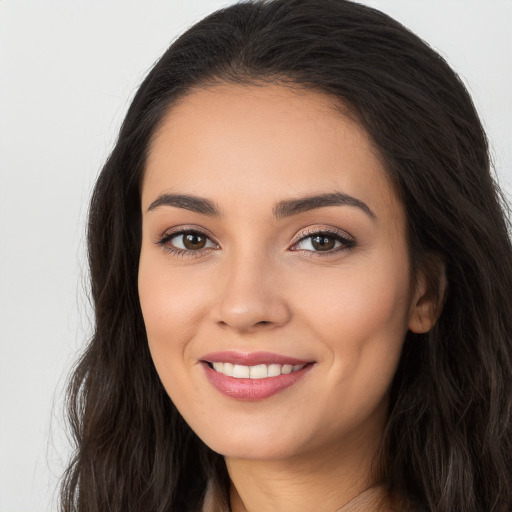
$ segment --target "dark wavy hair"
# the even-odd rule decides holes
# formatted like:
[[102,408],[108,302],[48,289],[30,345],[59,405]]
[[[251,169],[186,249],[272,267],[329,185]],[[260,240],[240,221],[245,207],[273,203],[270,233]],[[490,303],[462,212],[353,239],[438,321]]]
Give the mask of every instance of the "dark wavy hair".
[[199,510],[207,482],[214,479],[220,491],[226,492],[228,478],[223,458],[204,445],[185,423],[165,391],[153,366],[138,298],[137,278],[141,236],[140,183],[153,134],[170,108],[193,89],[220,83],[289,83],[332,96],[367,130],[406,211],[411,259],[415,268],[432,269],[432,256],[444,261],[447,283],[442,312],[435,327],[427,334],[407,334],[399,367],[391,387],[388,419],[382,447],[382,475],[392,494],[403,500],[400,510],[443,512],[502,512],[512,510],[512,295],[511,238],[505,202],[491,174],[487,140],[475,108],[462,82],[442,58],[408,29],[380,11],[345,0],[265,0],[239,3],[210,15],[189,29],[171,45],[140,86],[127,113],[116,144],[97,181],[89,210],[88,249],[96,329],[72,375],[68,395],[69,417],[77,449],[62,482],[61,509],[65,512],[182,512]]

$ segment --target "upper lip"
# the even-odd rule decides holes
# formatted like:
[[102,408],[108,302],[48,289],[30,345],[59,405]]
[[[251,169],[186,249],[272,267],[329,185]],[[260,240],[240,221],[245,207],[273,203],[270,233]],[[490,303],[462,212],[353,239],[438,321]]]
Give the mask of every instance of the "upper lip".
[[292,365],[297,365],[311,363],[311,360],[306,360],[270,352],[251,352],[253,353],[234,351],[224,351],[220,352],[213,352],[202,356],[200,360],[211,363],[216,362],[228,363],[247,366],[254,366],[262,364],[279,364],[283,365],[287,364]]

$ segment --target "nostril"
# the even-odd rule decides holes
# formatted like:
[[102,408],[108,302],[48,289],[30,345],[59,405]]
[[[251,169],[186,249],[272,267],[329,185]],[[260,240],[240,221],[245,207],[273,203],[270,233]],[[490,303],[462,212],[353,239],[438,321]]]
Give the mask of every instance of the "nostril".
[[283,326],[290,318],[290,312],[283,300],[279,299],[271,300],[267,298],[260,298],[247,294],[243,299],[232,296],[229,300],[221,300],[212,312],[213,319],[218,326],[222,328],[230,327],[238,331],[265,330],[275,326]]

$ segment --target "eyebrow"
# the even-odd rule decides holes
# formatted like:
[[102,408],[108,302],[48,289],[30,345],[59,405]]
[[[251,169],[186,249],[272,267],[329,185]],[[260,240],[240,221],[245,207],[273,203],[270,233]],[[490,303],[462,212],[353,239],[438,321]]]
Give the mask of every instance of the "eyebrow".
[[376,216],[366,203],[349,195],[339,192],[329,193],[281,201],[274,206],[273,211],[274,216],[278,219],[295,215],[314,209],[331,206],[350,206],[359,208],[373,220],[375,220]]
[[[360,209],[369,216],[372,220],[376,220],[376,216],[366,203],[349,195],[339,192],[329,193],[281,201],[274,206],[273,210],[273,214],[276,219],[285,218],[318,208],[332,206],[352,206]],[[171,206],[185,209],[209,216],[220,216],[221,212],[218,206],[212,201],[208,199],[196,196],[185,194],[162,194],[154,201],[150,205],[147,211],[151,211],[162,206]]]
[[181,194],[161,194],[156,200],[152,202],[147,211],[151,211],[162,206],[172,206],[211,216],[220,216],[220,210],[213,201],[203,198],[191,195]]

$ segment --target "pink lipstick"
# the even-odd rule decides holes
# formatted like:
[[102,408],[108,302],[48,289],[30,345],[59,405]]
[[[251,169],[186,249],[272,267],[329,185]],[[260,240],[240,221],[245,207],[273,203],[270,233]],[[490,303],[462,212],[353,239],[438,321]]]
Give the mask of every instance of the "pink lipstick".
[[224,395],[241,400],[261,400],[269,397],[293,385],[305,376],[313,366],[315,362],[267,352],[244,353],[232,351],[208,353],[199,360],[207,378],[214,387]]

